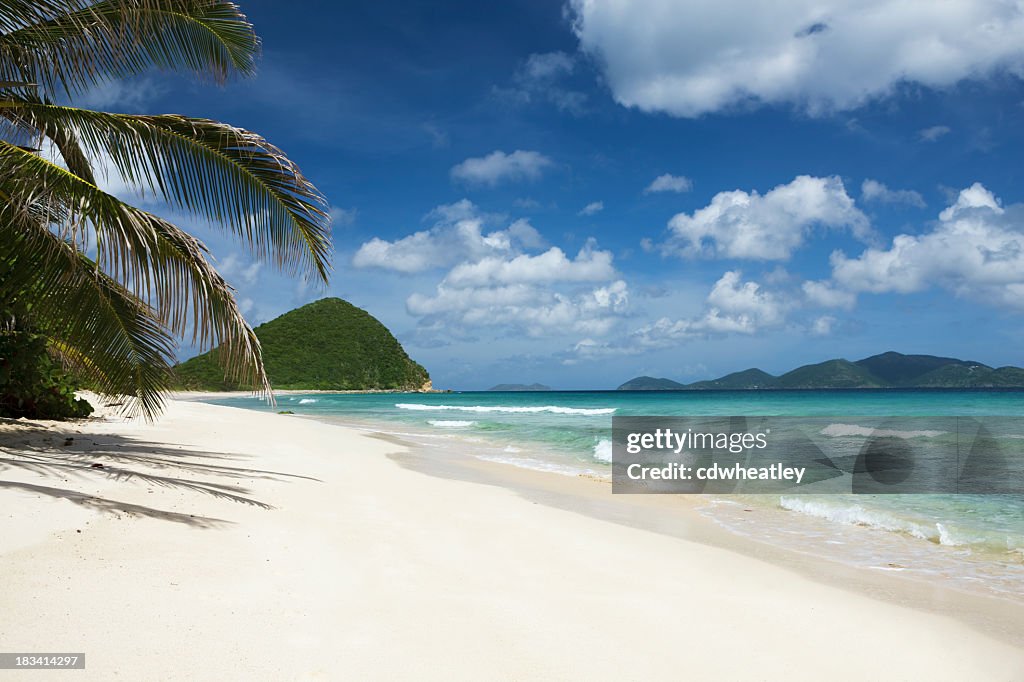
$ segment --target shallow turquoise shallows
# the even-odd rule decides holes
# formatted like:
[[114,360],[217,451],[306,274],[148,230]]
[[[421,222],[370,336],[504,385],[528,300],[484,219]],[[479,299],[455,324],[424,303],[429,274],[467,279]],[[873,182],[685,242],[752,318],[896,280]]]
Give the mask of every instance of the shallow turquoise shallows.
[[[304,415],[398,435],[442,456],[448,450],[521,467],[572,475],[583,473],[606,475],[610,472],[612,416],[786,415],[799,416],[1024,416],[1024,391],[905,391],[531,392],[467,392],[420,394],[316,394],[279,396],[276,408],[249,397],[210,400],[217,404],[272,411],[288,410]],[[893,570],[913,570],[915,565],[953,575],[969,586],[971,581],[988,583],[1002,592],[1024,594],[1024,496],[968,495],[834,495],[826,496],[792,495],[718,500],[714,515],[736,530],[753,532],[772,541],[780,534],[762,525],[750,531],[747,515],[735,517],[744,523],[729,524],[731,507],[756,507],[788,527],[803,524],[799,533],[787,533],[816,543],[808,550],[828,548],[827,554]],[[858,545],[856,552],[844,545]]]

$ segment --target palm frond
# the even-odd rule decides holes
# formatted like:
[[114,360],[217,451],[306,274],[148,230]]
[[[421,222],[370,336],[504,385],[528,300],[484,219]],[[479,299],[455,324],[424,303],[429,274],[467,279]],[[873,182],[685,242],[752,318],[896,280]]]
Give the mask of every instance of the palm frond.
[[[91,156],[109,159],[123,177],[141,189],[157,192],[168,202],[237,232],[259,257],[293,273],[300,269],[326,280],[331,258],[330,222],[325,198],[282,151],[252,132],[215,121],[172,115],[142,116],[107,113],[45,103],[15,95],[0,100],[0,116],[55,139],[74,135]],[[71,168],[72,157],[64,155]],[[92,177],[78,172],[87,181]]]
[[79,11],[89,4],[88,0],[0,0],[0,32],[6,33],[49,20],[56,15]]
[[177,335],[192,333],[192,343],[204,348],[222,345],[228,377],[256,386],[269,396],[270,388],[262,366],[259,342],[237,307],[232,289],[209,263],[207,249],[201,242],[168,221],[125,203],[70,172],[38,156],[0,142],[0,190],[8,197],[6,210],[12,216],[29,214],[28,206],[44,215],[61,214],[61,227],[84,224],[93,232],[96,244],[96,261],[99,271],[124,285],[139,297],[159,324]]
[[141,414],[151,419],[161,410],[174,356],[174,341],[143,301],[98,269],[94,263],[36,221],[23,219],[25,215],[9,204],[0,202],[0,301],[27,311],[33,328],[49,338],[51,347],[70,367],[90,380],[103,394],[129,396],[125,411],[132,416]]
[[[231,74],[253,75],[260,42],[239,6],[226,0],[0,0],[0,304],[31,310],[31,323],[50,337],[51,348],[103,391],[133,396],[132,409],[151,418],[160,410],[173,358],[174,336],[188,336],[201,348],[220,346],[228,378],[261,389],[272,400],[257,338],[237,307],[232,289],[210,264],[210,254],[202,243],[172,223],[100,190],[95,177],[99,165],[109,166],[140,191],[156,193],[170,205],[228,229],[258,257],[289,272],[328,278],[332,247],[326,199],[283,152],[255,133],[211,120],[172,115],[134,116],[96,112],[51,103],[63,94],[72,97],[100,84],[157,69],[191,72],[223,83]],[[42,157],[52,146],[60,155],[63,166]]]
[[222,82],[233,72],[246,76],[254,74],[260,44],[251,25],[235,3],[218,0],[102,0],[95,2],[80,0],[0,0],[0,80],[41,82],[48,91],[62,90],[72,95],[104,82],[136,75],[154,67],[165,70],[184,70]]

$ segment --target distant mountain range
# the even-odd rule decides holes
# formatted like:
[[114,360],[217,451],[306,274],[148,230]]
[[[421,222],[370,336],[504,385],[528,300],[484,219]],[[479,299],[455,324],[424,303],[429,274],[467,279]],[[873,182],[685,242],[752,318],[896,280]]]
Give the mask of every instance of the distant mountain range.
[[907,355],[891,351],[853,362],[843,359],[835,359],[816,364],[802,366],[779,376],[775,376],[756,368],[736,372],[717,379],[684,384],[667,379],[644,376],[634,378],[619,386],[619,390],[741,390],[764,389],[868,389],[891,388],[1024,388],[1024,369],[1012,366],[994,368],[979,362],[927,355]]
[[522,391],[550,391],[552,387],[538,383],[528,384],[499,384],[492,387],[487,391],[511,392]]

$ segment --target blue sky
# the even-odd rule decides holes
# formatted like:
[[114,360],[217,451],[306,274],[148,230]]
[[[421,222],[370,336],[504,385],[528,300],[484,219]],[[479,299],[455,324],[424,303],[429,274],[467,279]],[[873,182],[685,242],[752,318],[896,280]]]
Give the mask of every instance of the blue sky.
[[1024,363],[1018,349],[1024,346],[1024,9],[999,0],[963,0],[947,3],[871,0],[787,3],[578,0],[558,2],[241,2],[264,42],[259,76],[221,88],[157,74],[90,93],[86,103],[110,110],[181,113],[215,118],[259,132],[286,151],[329,198],[334,217],[335,271],[326,290],[280,275],[217,231],[178,216],[208,243],[254,325],[327,294],[346,298],[385,322],[441,388],[477,389],[501,382],[540,382],[566,389],[608,388],[642,373],[690,382],[757,365],[771,373],[834,357],[855,359],[887,350],[950,355],[997,365]]

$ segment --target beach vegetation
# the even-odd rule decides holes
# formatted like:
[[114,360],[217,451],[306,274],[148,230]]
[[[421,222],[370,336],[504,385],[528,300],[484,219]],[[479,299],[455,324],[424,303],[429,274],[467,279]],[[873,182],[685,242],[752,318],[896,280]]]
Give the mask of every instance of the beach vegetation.
[[[269,394],[259,340],[242,315],[234,291],[214,267],[208,247],[178,224],[102,188],[105,173],[122,178],[131,195],[160,200],[171,215],[186,215],[226,231],[258,259],[289,273],[327,282],[332,250],[327,201],[284,152],[256,133],[214,120],[173,114],[139,115],[87,109],[74,104],[91,90],[156,69],[187,73],[215,83],[254,75],[261,42],[238,5],[220,0],[0,0],[0,311],[8,336],[3,362],[12,362],[10,353],[39,351],[102,394],[122,396],[127,414],[158,415],[171,382],[178,338],[200,348],[216,348],[224,373],[233,380]],[[14,391],[10,374],[0,393]]]
[[88,401],[76,396],[77,385],[60,364],[47,350],[47,341],[45,337],[31,332],[6,329],[0,329],[0,386],[4,387],[0,395],[0,415],[12,418],[24,417],[50,419],[84,418],[93,412],[93,407]]

